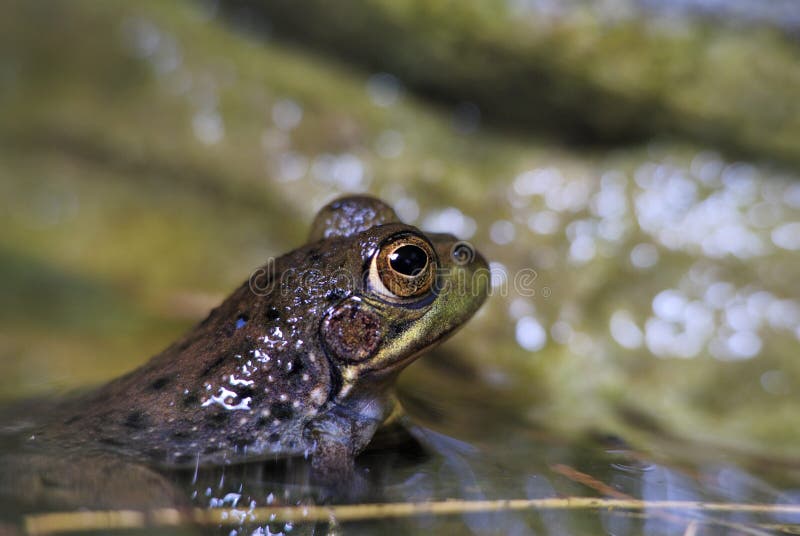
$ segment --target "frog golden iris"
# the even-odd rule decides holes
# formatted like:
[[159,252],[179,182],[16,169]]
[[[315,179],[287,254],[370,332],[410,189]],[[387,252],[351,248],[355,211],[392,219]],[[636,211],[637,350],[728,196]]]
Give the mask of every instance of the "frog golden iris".
[[410,234],[405,234],[398,237],[393,237],[388,244],[382,245],[378,252],[372,259],[369,271],[369,284],[375,292],[389,299],[417,298],[432,290],[438,264],[433,248],[423,237]]

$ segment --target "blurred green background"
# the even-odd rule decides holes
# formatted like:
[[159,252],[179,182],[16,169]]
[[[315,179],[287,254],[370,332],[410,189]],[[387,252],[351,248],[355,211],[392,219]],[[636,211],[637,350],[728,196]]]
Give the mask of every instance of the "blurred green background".
[[[688,438],[778,455],[796,453],[800,407],[800,98],[800,17],[790,3],[771,2],[752,13],[743,0],[717,12],[659,8],[693,3],[399,0],[182,2],[11,1],[0,21],[0,395],[4,400],[62,392],[100,382],[139,365],[200,319],[264,261],[302,243],[314,212],[337,194],[367,191],[393,204],[402,218],[427,230],[452,232],[473,243],[493,262],[494,294],[473,322],[439,351],[475,369],[500,401],[535,427],[613,432],[652,446],[665,437]],[[404,373],[401,388],[451,396],[433,355]]]

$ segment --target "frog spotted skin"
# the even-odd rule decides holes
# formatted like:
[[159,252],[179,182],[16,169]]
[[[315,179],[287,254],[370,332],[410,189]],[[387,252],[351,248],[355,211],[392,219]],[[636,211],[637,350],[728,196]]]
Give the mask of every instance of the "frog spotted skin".
[[36,434],[37,441],[81,441],[165,466],[226,463],[289,456],[310,456],[315,474],[328,481],[351,473],[353,458],[366,447],[376,430],[396,408],[391,388],[399,372],[423,351],[440,342],[468,320],[484,301],[488,290],[486,264],[482,257],[449,234],[426,234],[399,221],[391,208],[375,198],[356,196],[333,201],[317,214],[307,244],[266,264],[187,335],[140,368],[67,405]]

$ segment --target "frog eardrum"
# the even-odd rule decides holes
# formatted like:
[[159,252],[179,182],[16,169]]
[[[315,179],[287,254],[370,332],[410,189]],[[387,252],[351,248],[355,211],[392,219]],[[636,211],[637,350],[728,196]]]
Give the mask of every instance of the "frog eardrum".
[[327,349],[336,357],[344,361],[359,362],[371,357],[379,347],[384,337],[384,325],[378,312],[359,298],[355,297],[345,300],[335,308],[331,309],[324,319],[321,330],[323,341]]
[[382,298],[393,301],[419,298],[431,292],[434,284],[438,263],[434,250],[428,241],[421,237],[413,234],[404,234],[392,238],[381,246],[372,259],[369,270],[368,281],[370,288]]

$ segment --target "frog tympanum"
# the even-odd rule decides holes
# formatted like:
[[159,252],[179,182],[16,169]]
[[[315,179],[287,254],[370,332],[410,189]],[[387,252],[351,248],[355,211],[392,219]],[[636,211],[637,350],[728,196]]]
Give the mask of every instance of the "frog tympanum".
[[59,409],[50,421],[30,436],[37,441],[87,444],[160,466],[211,465],[280,457],[311,457],[312,475],[324,482],[346,479],[352,472],[354,457],[366,447],[377,428],[397,411],[392,388],[398,373],[427,349],[446,338],[472,316],[488,294],[486,263],[470,246],[447,234],[428,234],[400,222],[391,207],[372,197],[352,196],[333,201],[318,212],[306,244],[266,264],[189,333],[140,368]]

